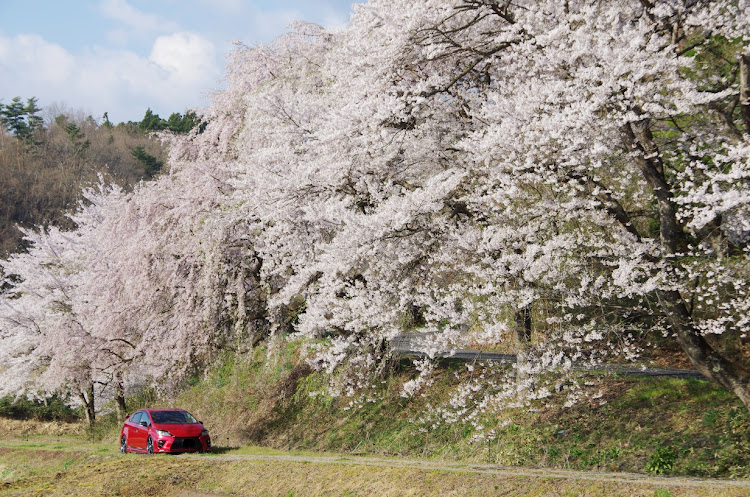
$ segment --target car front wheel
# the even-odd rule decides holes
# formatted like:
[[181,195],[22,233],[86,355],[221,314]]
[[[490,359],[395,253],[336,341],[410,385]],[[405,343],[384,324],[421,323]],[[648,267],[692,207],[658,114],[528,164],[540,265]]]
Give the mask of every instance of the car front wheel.
[[154,453],[154,449],[153,442],[152,438],[149,436],[147,440],[147,452],[148,454],[152,454]]
[[122,435],[120,443],[120,449],[121,453],[127,453],[128,451],[127,443],[127,439],[125,435]]

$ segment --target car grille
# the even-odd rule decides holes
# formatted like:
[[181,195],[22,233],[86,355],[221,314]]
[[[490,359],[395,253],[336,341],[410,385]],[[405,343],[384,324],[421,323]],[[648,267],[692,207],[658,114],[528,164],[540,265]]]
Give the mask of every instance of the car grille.
[[174,441],[171,446],[172,449],[199,449],[201,446],[200,441],[198,437],[186,438],[181,438],[177,437]]

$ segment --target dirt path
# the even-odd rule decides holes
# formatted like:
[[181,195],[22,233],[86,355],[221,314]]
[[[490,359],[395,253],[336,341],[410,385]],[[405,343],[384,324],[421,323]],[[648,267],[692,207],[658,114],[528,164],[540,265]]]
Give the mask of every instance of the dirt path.
[[[745,489],[750,497],[750,480],[709,479],[697,478],[656,476],[632,473],[593,472],[557,469],[544,469],[509,467],[500,465],[405,459],[397,459],[370,457],[278,455],[214,455],[210,456],[192,455],[184,455],[185,458],[200,458],[205,457],[219,461],[255,461],[275,463],[288,462],[314,464],[333,464],[401,469],[414,469],[422,471],[437,471],[500,476],[505,477],[521,477],[599,482],[607,482],[629,484],[647,484],[655,487],[666,488],[676,487],[685,488],[703,488],[715,490],[719,488]],[[184,494],[184,496],[195,495],[200,494]]]
[[678,477],[658,477],[640,474],[525,468],[476,463],[327,454],[252,453],[223,452],[203,455],[186,454],[181,456],[120,454],[109,444],[80,444],[73,438],[35,437],[29,440],[0,439],[0,488],[2,497],[24,497],[84,495],[88,497],[110,497],[114,495],[188,497],[246,496],[251,497],[426,497],[496,497],[746,497],[750,496],[750,480],[705,479]]

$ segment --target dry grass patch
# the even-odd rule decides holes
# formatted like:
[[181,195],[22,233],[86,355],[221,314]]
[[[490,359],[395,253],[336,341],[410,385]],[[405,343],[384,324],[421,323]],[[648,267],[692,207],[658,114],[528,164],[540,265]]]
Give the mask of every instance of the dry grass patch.
[[278,461],[223,461],[208,457],[194,458],[159,456],[125,456],[118,460],[81,466],[46,479],[36,478],[0,491],[1,496],[37,496],[87,495],[91,497],[116,496],[149,496],[153,495],[183,497],[236,496],[278,497],[359,496],[400,497],[446,496],[477,497],[508,496],[585,496],[598,497],[637,496],[650,497],[657,495],[716,497],[738,497],[747,495],[747,489],[733,488],[723,485],[665,485],[660,482],[629,482],[595,481],[508,474],[486,474],[466,472],[329,463]]
[[37,435],[48,435],[52,436],[73,435],[79,435],[85,432],[85,425],[82,423],[70,423],[59,421],[40,421],[31,419],[27,420],[20,420],[0,417],[0,436]]

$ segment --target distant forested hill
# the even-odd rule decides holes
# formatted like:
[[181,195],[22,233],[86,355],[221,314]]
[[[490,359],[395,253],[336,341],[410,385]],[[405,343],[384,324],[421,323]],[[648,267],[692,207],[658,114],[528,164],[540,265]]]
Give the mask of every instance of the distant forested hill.
[[82,188],[97,181],[100,175],[109,183],[116,183],[128,189],[142,180],[158,174],[166,159],[166,150],[160,141],[150,136],[149,132],[167,130],[179,133],[187,132],[199,122],[194,112],[172,114],[166,121],[148,109],[142,121],[114,124],[110,122],[106,113],[101,120],[67,109],[41,109],[33,97],[24,101],[18,96],[7,103],[0,103],[0,257],[21,248],[23,243],[18,226],[25,227],[54,225],[72,228],[72,223],[65,214],[79,202]]

